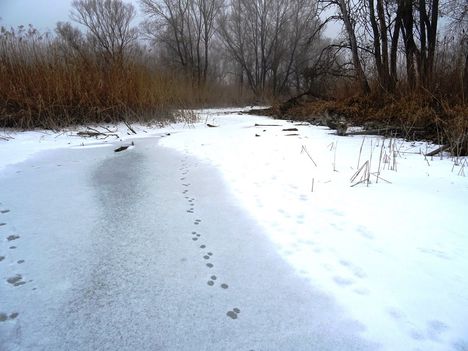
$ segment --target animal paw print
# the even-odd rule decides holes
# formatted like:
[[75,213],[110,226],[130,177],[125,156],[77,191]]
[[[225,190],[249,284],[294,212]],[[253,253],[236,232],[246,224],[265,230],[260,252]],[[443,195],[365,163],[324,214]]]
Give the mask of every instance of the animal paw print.
[[233,308],[233,310],[227,312],[226,315],[230,318],[234,320],[238,318],[238,314],[240,314],[240,312],[241,312],[239,308]]

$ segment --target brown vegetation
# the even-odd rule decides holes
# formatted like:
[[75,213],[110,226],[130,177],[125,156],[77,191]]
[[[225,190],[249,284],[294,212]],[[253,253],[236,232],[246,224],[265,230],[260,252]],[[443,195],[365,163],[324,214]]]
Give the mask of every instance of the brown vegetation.
[[[343,129],[347,124],[374,126],[404,137],[425,138],[451,146],[457,152],[467,149],[468,35],[468,6],[461,0],[384,1],[380,0],[355,1],[331,0],[300,1],[222,0],[140,0],[141,13],[146,17],[139,27],[134,26],[135,8],[121,0],[73,0],[71,19],[82,25],[81,30],[69,23],[58,23],[54,34],[40,34],[32,27],[6,30],[3,26],[0,35],[0,127],[42,128],[60,128],[68,125],[129,120],[170,122],[180,115],[172,112],[186,108],[226,104],[286,102],[268,112],[277,116],[299,119],[320,119],[323,114],[339,116]],[[334,39],[322,38],[323,29],[330,20],[343,23],[343,35]],[[443,14],[448,27],[440,30],[439,19]],[[325,18],[324,11],[333,14]]]
[[299,98],[290,99],[287,103],[278,105],[264,112],[266,114],[275,117],[309,122],[313,124],[327,125],[327,120],[331,115],[342,116],[349,125],[362,126],[369,131],[389,136],[396,136],[412,140],[428,140],[438,144],[449,145],[451,150],[458,155],[467,154],[468,150],[468,104],[450,104],[443,100],[437,99],[434,95],[427,94],[411,94],[396,98],[394,95],[357,95],[352,97],[339,99],[321,99],[304,95]]
[[42,35],[32,28],[19,33],[3,31],[0,37],[0,68],[1,72],[0,91],[0,127],[33,128],[37,127],[57,129],[68,125],[105,122],[115,122],[124,120],[137,121],[158,121],[163,122],[175,120],[176,115],[172,113],[174,109],[191,107],[224,99],[223,94],[230,93],[213,86],[201,88],[193,86],[190,81],[174,72],[166,71],[152,65],[148,58],[142,53],[122,62],[103,62],[91,52],[75,52],[69,47],[58,41]]

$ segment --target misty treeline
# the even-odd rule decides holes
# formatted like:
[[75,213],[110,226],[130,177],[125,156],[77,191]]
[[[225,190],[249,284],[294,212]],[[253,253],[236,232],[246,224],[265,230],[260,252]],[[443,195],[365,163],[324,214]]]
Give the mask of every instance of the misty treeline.
[[[28,127],[34,126],[57,127],[70,124],[131,119],[137,120],[166,119],[174,116],[168,112],[174,108],[208,105],[272,102],[306,92],[314,96],[330,98],[375,94],[395,97],[422,92],[454,104],[466,105],[468,86],[468,6],[465,0],[330,0],[140,0],[138,22],[134,5],[121,0],[74,0],[69,21],[58,22],[53,33],[40,33],[32,26],[6,29],[2,27],[0,37],[1,102],[0,111],[0,125]],[[338,22],[343,28],[333,39],[323,35],[327,23]]]

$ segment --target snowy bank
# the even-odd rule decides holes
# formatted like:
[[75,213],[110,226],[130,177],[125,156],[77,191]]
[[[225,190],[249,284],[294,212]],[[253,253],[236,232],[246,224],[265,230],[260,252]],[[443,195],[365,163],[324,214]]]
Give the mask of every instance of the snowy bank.
[[222,115],[213,112],[200,114],[201,119],[219,128],[201,128],[176,134],[162,140],[161,144],[209,161],[221,170],[232,192],[265,229],[286,261],[314,285],[333,295],[354,317],[365,325],[368,338],[382,344],[384,350],[468,350],[468,276],[466,272],[468,268],[468,179],[463,175],[468,171],[466,159],[453,160],[448,157],[425,158],[422,154],[437,147],[420,142],[407,142],[376,137],[338,137],[327,128],[277,121],[266,118],[241,115]]

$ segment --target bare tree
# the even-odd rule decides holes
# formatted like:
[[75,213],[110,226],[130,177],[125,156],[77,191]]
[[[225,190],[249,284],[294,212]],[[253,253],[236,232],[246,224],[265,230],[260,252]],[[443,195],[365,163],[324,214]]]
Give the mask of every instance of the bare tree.
[[350,48],[352,61],[355,73],[355,78],[360,88],[361,92],[366,93],[370,92],[369,84],[363,68],[359,52],[359,45],[356,33],[357,16],[354,12],[359,12],[364,4],[365,3],[360,1],[344,0],[322,0],[321,2],[325,8],[335,7],[337,14],[331,17],[342,21],[345,29],[349,50]]
[[118,64],[122,64],[125,60],[126,55],[130,52],[137,38],[138,30],[130,25],[135,16],[135,10],[132,4],[127,4],[120,0],[73,0],[72,5],[71,19],[85,26],[88,31],[88,41],[94,44],[95,48],[107,63]]
[[148,18],[144,25],[146,35],[156,44],[162,44],[171,59],[175,59],[183,70],[200,85],[206,81],[208,76],[210,63],[210,49],[215,30],[215,20],[223,4],[223,0],[140,0],[141,8]]
[[295,67],[299,67],[298,60],[306,61],[304,55],[319,35],[321,27],[319,23],[316,2],[304,0],[232,0],[220,18],[219,33],[222,40],[231,56],[235,59],[247,79],[248,84],[256,96],[260,97],[268,91],[276,96],[285,91],[288,87]]
[[79,29],[68,22],[58,22],[55,29],[57,36],[55,41],[59,50],[64,60],[71,63],[78,62],[76,59],[88,66],[95,57],[94,52],[93,54],[92,49],[83,33]]
[[449,20],[447,31],[452,34],[452,40],[456,46],[453,51],[456,55],[455,61],[461,61],[458,65],[460,68],[462,94],[462,101],[466,101],[468,94],[468,3],[464,0],[445,0],[441,7],[441,11]]

